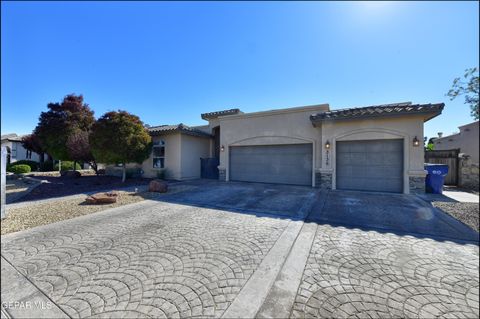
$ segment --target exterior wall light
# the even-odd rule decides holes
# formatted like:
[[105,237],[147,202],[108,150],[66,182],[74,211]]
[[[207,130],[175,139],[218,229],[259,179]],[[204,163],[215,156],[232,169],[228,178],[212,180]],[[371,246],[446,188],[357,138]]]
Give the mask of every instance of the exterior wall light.
[[419,145],[419,141],[416,135],[413,140],[413,145],[414,147],[418,147]]
[[328,149],[326,150],[330,149],[330,142],[327,140],[325,144],[325,149]]
[[220,149],[223,153],[225,149],[224,145],[221,145]]

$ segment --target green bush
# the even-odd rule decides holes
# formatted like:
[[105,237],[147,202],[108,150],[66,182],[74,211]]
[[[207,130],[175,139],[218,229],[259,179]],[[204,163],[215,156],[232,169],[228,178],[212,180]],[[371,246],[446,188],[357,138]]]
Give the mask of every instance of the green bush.
[[137,168],[127,168],[126,171],[126,178],[130,179],[131,178],[136,178],[141,177],[141,169]]
[[19,164],[15,165],[12,165],[9,170],[11,172],[12,172],[16,174],[20,174],[27,173],[31,172],[31,169],[29,165],[23,164]]
[[28,165],[31,169],[31,171],[37,171],[39,167],[39,163],[35,161],[27,160],[20,160],[13,163],[10,163],[9,166],[18,165]]
[[165,179],[165,170],[163,169],[159,170],[156,173],[156,175],[157,179],[161,179],[161,180]]
[[[61,161],[61,171],[72,170],[74,169],[74,162],[72,161]],[[76,167],[75,165],[76,170],[82,169],[79,163],[76,163]],[[56,165],[55,163],[54,170],[57,171],[58,171],[59,167],[58,162]]]
[[40,171],[45,172],[54,171],[54,166],[52,161],[48,160],[41,163],[40,162],[39,168],[40,166]]

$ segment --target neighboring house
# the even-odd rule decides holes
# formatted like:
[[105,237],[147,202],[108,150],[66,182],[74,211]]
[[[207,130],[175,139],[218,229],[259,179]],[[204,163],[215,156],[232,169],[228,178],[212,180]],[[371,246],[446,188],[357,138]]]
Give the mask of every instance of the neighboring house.
[[26,160],[39,161],[40,159],[39,155],[36,153],[25,149],[22,145],[22,136],[18,136],[17,134],[13,133],[12,134],[2,135],[1,138],[1,146],[7,148],[7,162],[13,163],[20,160]]
[[434,150],[446,150],[459,149],[460,151],[459,174],[458,185],[464,187],[470,188],[478,190],[479,188],[479,121],[478,121],[458,127],[460,132],[455,134],[434,139]]
[[165,170],[167,179],[190,179],[202,177],[200,158],[215,158],[219,159],[218,174],[220,180],[274,183],[311,186],[329,189],[337,189],[410,193],[423,192],[425,176],[424,164],[423,131],[424,122],[442,113],[444,104],[414,104],[406,102],[401,103],[335,110],[330,110],[329,105],[325,104],[250,113],[242,113],[239,109],[235,109],[201,114],[202,119],[208,121],[208,125],[195,127],[183,125],[149,127],[155,146],[150,158],[140,166],[146,177],[155,177],[159,171]]
[[472,123],[461,126],[459,126],[459,132],[451,135],[438,138],[434,139],[434,150],[441,150],[460,149],[460,153],[462,153],[469,156],[470,160],[474,163],[479,163],[479,121],[477,121]]

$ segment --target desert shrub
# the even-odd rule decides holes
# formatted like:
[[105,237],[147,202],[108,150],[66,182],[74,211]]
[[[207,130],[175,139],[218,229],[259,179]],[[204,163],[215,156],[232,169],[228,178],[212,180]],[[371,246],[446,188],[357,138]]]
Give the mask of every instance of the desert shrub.
[[126,178],[136,178],[141,177],[142,173],[141,169],[137,168],[127,168],[126,171]]
[[31,169],[31,171],[37,171],[39,167],[39,163],[35,161],[27,160],[20,160],[13,163],[10,163],[9,166],[18,165],[28,165]]
[[161,180],[165,179],[165,170],[163,169],[159,170],[156,173],[156,175],[157,179],[161,179]]
[[[72,170],[74,169],[74,162],[72,161],[62,161],[61,164],[61,171]],[[58,171],[59,167],[58,163],[54,165],[54,170]],[[75,169],[79,170],[81,167],[79,163],[76,163]]]
[[31,172],[31,169],[29,165],[23,164],[19,164],[15,165],[11,165],[9,169],[9,171],[14,173],[16,174],[20,174],[27,173]]
[[40,171],[45,172],[54,171],[54,165],[52,161],[48,160],[41,163],[39,165]]

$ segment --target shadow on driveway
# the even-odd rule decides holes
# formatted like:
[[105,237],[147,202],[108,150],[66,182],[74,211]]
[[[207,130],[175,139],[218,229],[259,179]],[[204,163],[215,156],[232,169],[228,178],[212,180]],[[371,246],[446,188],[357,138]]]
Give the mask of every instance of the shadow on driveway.
[[419,238],[429,238],[439,241],[451,241],[459,243],[479,243],[479,234],[470,228],[449,215],[432,206],[428,203],[413,195],[391,194],[343,191],[331,191],[325,194],[324,202],[318,201],[314,204],[306,222],[312,222],[365,230],[374,230],[378,232],[389,233],[400,235],[409,235]]

